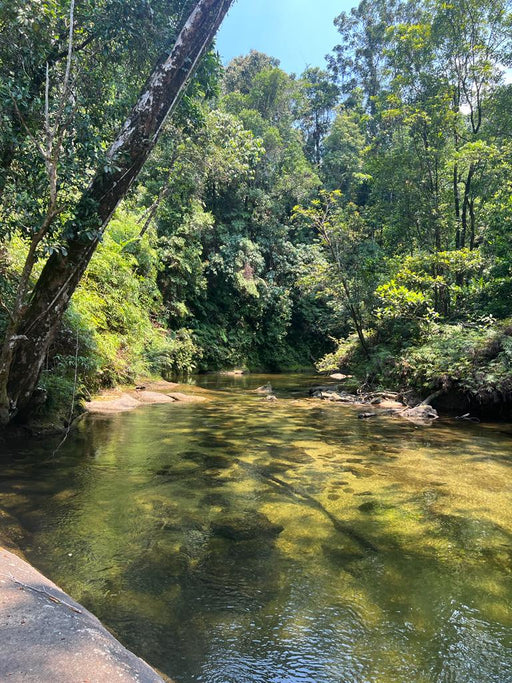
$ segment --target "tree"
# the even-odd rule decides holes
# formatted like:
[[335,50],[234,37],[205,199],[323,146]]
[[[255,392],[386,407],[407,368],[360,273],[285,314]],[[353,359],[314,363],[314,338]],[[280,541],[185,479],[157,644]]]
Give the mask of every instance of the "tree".
[[388,41],[387,35],[389,27],[394,23],[396,0],[389,2],[385,0],[362,0],[358,6],[351,9],[349,13],[343,12],[334,20],[342,39],[341,43],[334,48],[334,55],[328,57],[329,69],[338,80],[343,93],[350,94],[360,87],[364,95],[365,102],[371,117],[369,127],[372,132],[376,132],[375,121],[377,97],[388,79],[385,49]]
[[354,204],[343,206],[341,202],[342,195],[340,190],[329,191],[321,190],[318,198],[313,200],[308,207],[295,206],[294,216],[304,220],[315,229],[329,266],[322,272],[312,274],[312,278],[319,281],[320,286],[331,291],[336,298],[341,296],[344,300],[364,353],[368,359],[370,355],[368,343],[365,336],[363,317],[361,307],[363,300],[358,282],[362,264],[362,246],[366,240],[364,220]]
[[224,82],[224,87],[227,92],[231,92],[238,91],[244,95],[247,95],[251,89],[254,77],[264,69],[270,69],[279,67],[279,60],[252,49],[248,55],[234,58],[226,68]]
[[355,190],[364,178],[362,173],[365,143],[365,137],[362,131],[361,117],[356,114],[356,112],[340,108],[327,136],[324,140],[322,162],[322,175],[324,182],[328,189],[340,188],[345,196],[355,197]]
[[[159,60],[130,114],[86,187],[78,197],[67,220],[63,221],[58,248],[52,251],[33,289],[29,291],[30,278],[39,255],[38,250],[60,213],[57,201],[58,182],[56,178],[64,137],[70,131],[66,125],[72,104],[69,86],[73,59],[74,39],[74,1],[70,6],[65,77],[56,111],[52,115],[47,105],[45,120],[46,147],[41,146],[21,111],[15,112],[43,158],[50,185],[49,199],[43,222],[34,229],[13,309],[8,311],[9,320],[0,358],[0,423],[6,424],[17,414],[27,408],[37,384],[47,350],[58,330],[61,319],[116,207],[125,196],[136,179],[156,142],[169,113],[175,108],[185,86],[214,37],[233,0],[197,0],[166,58]],[[49,93],[49,79],[47,75],[45,93]],[[48,94],[44,102],[49,103]]]
[[322,143],[329,130],[333,116],[334,108],[337,102],[339,95],[338,87],[333,83],[328,73],[318,68],[308,68],[301,77],[300,86],[303,97],[299,106],[301,126],[306,136],[306,149],[310,160],[319,166],[322,158]]
[[[192,0],[153,0],[150,4],[142,0],[83,0],[74,7],[74,33],[73,54],[75,71],[80,71],[80,78],[73,83],[74,94],[86,112],[89,128],[111,140],[143,84],[145,75],[150,71],[156,59],[166,50],[179,29],[179,16],[189,8]],[[55,2],[35,3],[31,0],[0,0],[0,109],[2,122],[0,140],[0,199],[12,168],[12,164],[27,136],[27,128],[18,114],[23,114],[24,121],[34,132],[41,127],[47,72],[50,79],[50,98],[64,75],[68,52],[70,0]],[[117,98],[111,98],[113,89]]]

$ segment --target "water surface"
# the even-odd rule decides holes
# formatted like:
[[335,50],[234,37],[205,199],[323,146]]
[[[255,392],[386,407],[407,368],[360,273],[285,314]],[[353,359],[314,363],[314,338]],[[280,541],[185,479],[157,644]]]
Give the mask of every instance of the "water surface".
[[[211,399],[208,403],[150,406],[116,416],[87,418],[55,455],[55,441],[8,444],[5,450],[0,488],[0,505],[18,519],[26,532],[23,549],[30,561],[91,610],[131,649],[180,683],[504,683],[512,681],[512,434],[508,426],[461,424],[446,420],[425,428],[390,418],[358,421],[356,408],[304,399],[310,377],[211,377],[201,380]],[[250,390],[271,379],[280,401],[270,403]]]

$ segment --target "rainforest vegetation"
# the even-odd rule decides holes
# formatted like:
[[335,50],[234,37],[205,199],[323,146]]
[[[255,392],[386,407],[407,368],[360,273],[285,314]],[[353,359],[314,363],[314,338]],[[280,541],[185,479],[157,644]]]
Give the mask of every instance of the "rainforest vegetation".
[[[188,0],[100,0],[92,2],[4,0],[0,1],[0,325],[4,341],[0,371],[0,390],[5,422],[27,409],[50,410],[96,390],[151,374],[167,377],[238,368],[280,371],[312,367],[354,375],[353,384],[415,390],[422,397],[439,390],[461,394],[482,405],[508,404],[512,399],[512,101],[512,16],[508,0],[363,0],[358,7],[335,18],[340,44],[325,45],[326,65],[289,75],[272,56],[253,51],[222,66],[214,48],[204,53],[231,2],[192,2]],[[148,120],[153,143],[126,150],[126,123],[133,106],[153,69],[160,69],[194,6],[203,4],[218,14],[201,35],[201,47],[182,63],[199,62],[183,93],[176,83],[164,113]],[[31,373],[36,378],[20,392],[14,386]],[[28,361],[29,348],[39,348],[40,362]],[[30,337],[39,328],[47,329],[40,344]]]

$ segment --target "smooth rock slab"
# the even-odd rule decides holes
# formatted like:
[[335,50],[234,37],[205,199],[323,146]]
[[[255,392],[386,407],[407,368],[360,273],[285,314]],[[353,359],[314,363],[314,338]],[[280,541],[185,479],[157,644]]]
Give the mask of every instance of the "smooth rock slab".
[[14,683],[109,683],[115,681],[121,683],[162,683],[163,679],[152,668],[117,641],[94,616],[26,562],[0,547],[0,681]]

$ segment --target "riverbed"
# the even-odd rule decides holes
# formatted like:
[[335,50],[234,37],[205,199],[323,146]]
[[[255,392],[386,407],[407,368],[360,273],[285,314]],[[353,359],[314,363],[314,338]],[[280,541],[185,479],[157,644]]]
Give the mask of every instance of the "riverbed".
[[[28,560],[88,608],[130,649],[179,683],[506,683],[512,681],[512,429],[510,425],[460,423],[443,418],[427,428],[388,416],[369,421],[357,420],[358,409],[305,398],[316,378],[303,376],[210,376],[197,380],[209,401],[152,405],[125,414],[88,416],[57,451],[59,439],[3,444],[0,507],[15,517],[24,531],[19,543]],[[269,401],[252,390],[270,380],[279,400]]]

